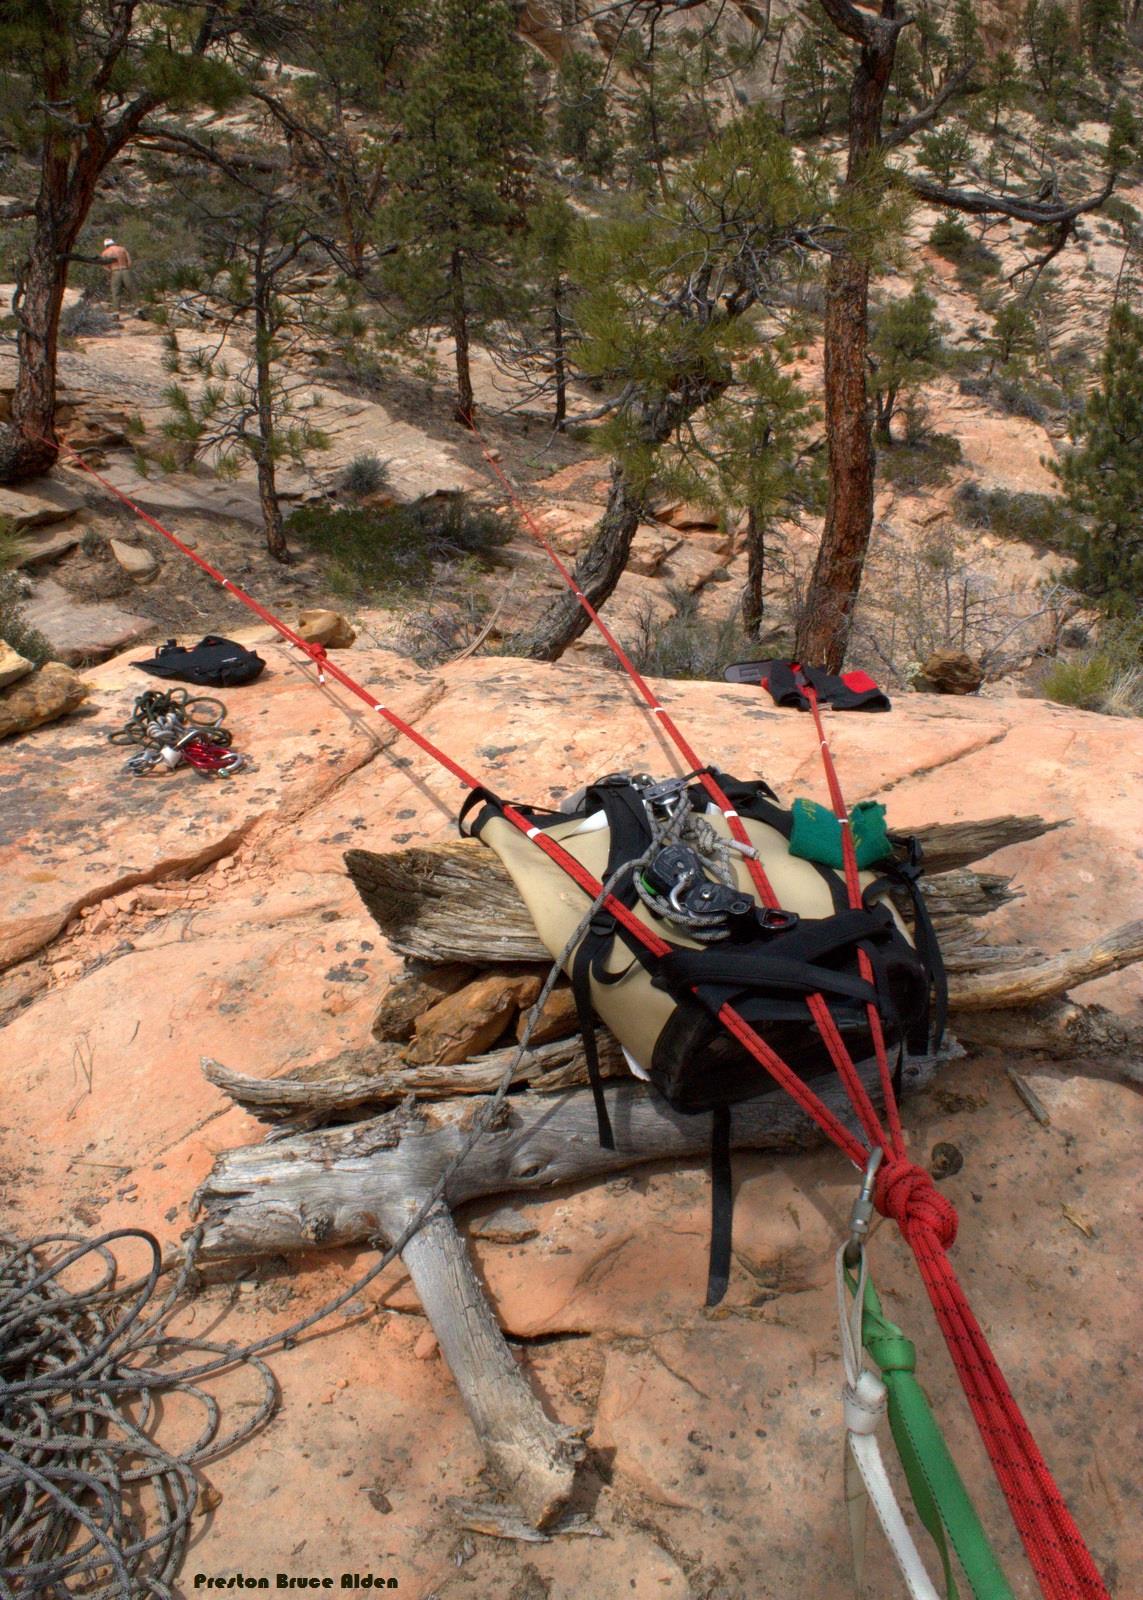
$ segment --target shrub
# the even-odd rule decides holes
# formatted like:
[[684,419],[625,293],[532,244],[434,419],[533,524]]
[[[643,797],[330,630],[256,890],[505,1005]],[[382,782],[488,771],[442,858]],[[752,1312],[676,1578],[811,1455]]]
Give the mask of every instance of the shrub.
[[727,619],[704,618],[697,613],[697,598],[686,591],[668,589],[668,596],[676,606],[676,614],[665,622],[657,622],[649,606],[638,621],[638,635],[626,643],[638,671],[659,678],[721,680],[727,664],[756,652],[756,645],[745,638],[738,616]]
[[362,452],[355,456],[342,472],[338,480],[338,488],[359,500],[388,487],[388,464],[374,452]]
[[486,558],[511,537],[511,525],[491,511],[471,507],[464,495],[429,499],[376,511],[363,507],[310,506],[296,511],[287,521],[287,533],[327,559],[329,581],[338,592],[355,597],[368,597],[380,590],[406,591],[422,587],[430,580],[433,560],[457,554]]
[[962,453],[960,443],[953,435],[939,433],[908,437],[904,443],[898,443],[879,449],[877,453],[877,474],[879,479],[906,488],[933,486],[947,481],[950,467],[960,461]]
[[102,306],[94,302],[85,293],[79,300],[61,312],[59,323],[60,337],[69,338],[99,336],[119,326],[116,317]]
[[1101,710],[1114,682],[1115,670],[1110,660],[1104,655],[1097,653],[1084,659],[1072,662],[1057,662],[1044,677],[1042,684],[1043,691],[1048,698],[1059,703],[1087,710]]
[[958,217],[947,217],[939,220],[930,232],[929,242],[933,249],[956,265],[958,280],[964,288],[978,288],[987,278],[1000,274],[1002,264],[999,257],[980,240],[972,235]]
[[38,666],[51,659],[51,645],[45,636],[25,620],[22,607],[23,597],[20,574],[14,569],[18,554],[18,543],[6,519],[0,517],[0,637],[15,651]]
[[973,527],[986,528],[1005,538],[1018,540],[1063,553],[1070,552],[1078,526],[1077,520],[1061,497],[1029,492],[1013,492],[1000,489],[986,491],[973,480],[959,487],[954,498],[963,520]]

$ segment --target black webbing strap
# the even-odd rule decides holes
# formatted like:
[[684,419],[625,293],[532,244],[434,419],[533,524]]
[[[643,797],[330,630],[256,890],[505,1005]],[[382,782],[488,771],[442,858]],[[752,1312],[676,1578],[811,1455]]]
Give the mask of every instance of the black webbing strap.
[[944,1034],[948,1012],[948,980],[938,940],[920,882],[923,870],[921,845],[914,837],[908,837],[908,859],[887,866],[885,873],[865,890],[863,898],[867,904],[875,900],[878,895],[894,888],[904,888],[909,894],[914,914],[913,938],[917,954],[928,975],[933,1002],[931,1013],[927,1005],[924,1015],[907,1037],[908,1048],[916,1054],[938,1047]]
[[842,912],[826,919],[804,919],[792,930],[764,942],[698,950],[676,949],[660,958],[654,982],[659,988],[679,984],[694,988],[706,1004],[722,1004],[732,995],[780,990],[845,998],[864,1004],[878,1004],[876,989],[862,979],[821,964],[822,960],[872,938],[888,937],[894,925],[886,908],[868,910]]
[[[620,925],[611,913],[600,908],[593,917],[573,959],[570,977],[597,1119],[600,1146],[609,1150],[616,1147],[604,1096],[595,1033],[595,1016],[591,994],[591,979],[604,983],[617,981],[624,974],[608,975],[603,965]],[[609,826],[609,857],[604,876],[608,880],[621,864],[639,858],[652,838],[643,803],[630,783],[616,781],[588,787],[584,799],[585,813],[602,807]],[[614,886],[612,893],[624,903],[635,900],[628,874]]]
[[730,1137],[731,1129],[731,1112],[729,1106],[718,1106],[713,1110],[711,1144],[711,1228],[706,1305],[712,1308],[720,1303],[727,1292],[731,1261],[733,1198]]
[[584,1047],[589,1080],[597,1116],[599,1143],[604,1149],[615,1150],[615,1142],[604,1097],[595,1031],[595,1018],[590,989],[591,969],[598,956],[609,946],[614,936],[616,925],[614,917],[606,913],[593,919],[574,956],[570,976],[578,1023]]

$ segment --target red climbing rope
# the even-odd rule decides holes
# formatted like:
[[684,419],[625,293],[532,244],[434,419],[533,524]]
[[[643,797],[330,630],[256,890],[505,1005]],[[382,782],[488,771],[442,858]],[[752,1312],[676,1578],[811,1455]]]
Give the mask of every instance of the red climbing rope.
[[[1048,1600],[1110,1600],[1101,1578],[1021,1414],[946,1256],[958,1227],[954,1207],[936,1189],[927,1170],[908,1161],[878,1020],[875,1034],[889,1129],[885,1132],[822,996],[807,1002],[871,1145],[885,1152],[874,1192],[878,1210],[894,1219],[910,1245],[973,1414],[1032,1565]],[[314,663],[320,683],[330,677],[354,694],[470,790],[482,788],[477,779],[329,659],[323,645],[307,642],[96,471],[71,446],[57,446],[107,490]],[[729,800],[565,567],[472,425],[487,462],[506,489],[525,525],[545,550],[641,695],[723,814],[735,839],[751,852],[749,837]],[[858,1168],[864,1166],[867,1154],[860,1142],[729,1004],[719,1011],[719,1020]],[[844,867],[851,905],[860,905],[860,882],[844,803],[812,687],[809,692],[831,797],[842,828]],[[594,899],[603,887],[579,862],[511,805],[504,805],[502,814]],[[611,895],[604,903],[625,930],[652,954],[661,958],[672,948]],[[747,853],[748,868],[763,903],[775,910],[780,905],[757,857]]]
[[[872,1146],[884,1150],[874,1195],[878,1211],[894,1219],[913,1251],[934,1312],[1030,1562],[1048,1600],[1109,1600],[1103,1582],[976,1320],[946,1254],[956,1237],[957,1217],[953,1205],[937,1191],[929,1173],[908,1158],[879,1015],[874,1004],[867,1008],[889,1129],[883,1130],[822,995],[810,998],[808,1006]],[[691,768],[701,769],[703,764],[577,583],[516,492],[470,419],[469,424],[489,465],[533,538],[540,544],[643,698]],[[810,702],[831,802],[841,827],[844,872],[850,906],[857,910],[863,900],[847,809],[825,732],[816,690],[799,672],[799,686]],[[744,827],[712,774],[700,771],[700,779],[739,842],[750,843]],[[747,864],[763,902],[774,909],[778,903],[759,861],[748,857]],[[865,951],[858,950],[861,977],[872,982],[872,968]],[[732,1033],[742,1038],[736,1026],[721,1017]]]

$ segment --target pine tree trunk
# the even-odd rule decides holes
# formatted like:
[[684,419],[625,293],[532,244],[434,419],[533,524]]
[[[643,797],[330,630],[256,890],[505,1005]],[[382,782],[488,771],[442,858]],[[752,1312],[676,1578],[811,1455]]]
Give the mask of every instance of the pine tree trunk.
[[471,428],[475,412],[470,370],[468,321],[463,272],[463,258],[461,250],[453,250],[449,268],[450,292],[450,325],[455,343],[455,361],[457,381],[457,402],[454,417]]
[[19,324],[17,339],[18,367],[10,425],[0,427],[0,483],[17,483],[49,470],[56,460],[54,426],[59,322],[68,270],[68,258],[92,200],[98,172],[85,173],[71,179],[66,154],[45,153],[31,249],[14,308]]
[[[607,506],[591,540],[576,562],[574,578],[589,601],[598,609],[612,593],[627,564],[632,539],[645,511],[644,496],[634,493],[621,466],[613,462]],[[591,622],[572,592],[561,591],[533,630],[514,636],[507,645],[509,653],[538,660],[555,661],[571,643],[586,631]]]
[[[829,489],[825,525],[804,613],[796,630],[795,653],[798,660],[838,672],[844,663],[872,525],[875,461],[866,378],[868,338],[868,265],[856,255],[845,253],[833,257],[828,271],[824,361],[826,425],[829,455]],[[897,27],[880,25],[863,13],[870,26],[855,72],[849,104],[849,156],[845,184],[851,190],[861,181],[880,142],[882,110],[895,54]]]
[[[578,557],[574,571],[575,581],[597,611],[612,594],[626,566],[634,533],[645,513],[650,487],[636,488],[619,462],[613,462],[607,505],[590,544]],[[644,404],[640,412],[638,432],[645,443],[652,447],[662,446],[691,415],[726,391],[730,381],[730,373],[715,378],[705,374],[680,379],[674,393],[656,404]],[[561,593],[534,629],[510,638],[506,652],[540,660],[556,660],[590,625],[590,620],[573,593]]]
[[747,513],[746,546],[748,562],[747,580],[743,601],[742,617],[744,632],[752,639],[758,639],[764,612],[765,529],[765,523],[759,520],[755,507],[750,506]]
[[555,409],[553,424],[556,430],[562,429],[566,421],[567,409],[567,369],[561,285],[558,278],[553,287],[553,371],[555,386]]
[[274,442],[274,407],[272,361],[272,282],[263,273],[259,259],[255,283],[255,352],[259,439],[256,458],[258,489],[268,552],[277,561],[288,565],[290,559],[277,489],[273,448]]

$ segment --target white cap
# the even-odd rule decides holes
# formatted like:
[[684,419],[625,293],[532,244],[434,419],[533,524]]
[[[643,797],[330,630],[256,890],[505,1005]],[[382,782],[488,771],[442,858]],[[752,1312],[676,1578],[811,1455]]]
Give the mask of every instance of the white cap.
[[104,247],[111,247],[115,245],[114,239],[110,238],[106,238],[104,242]]

